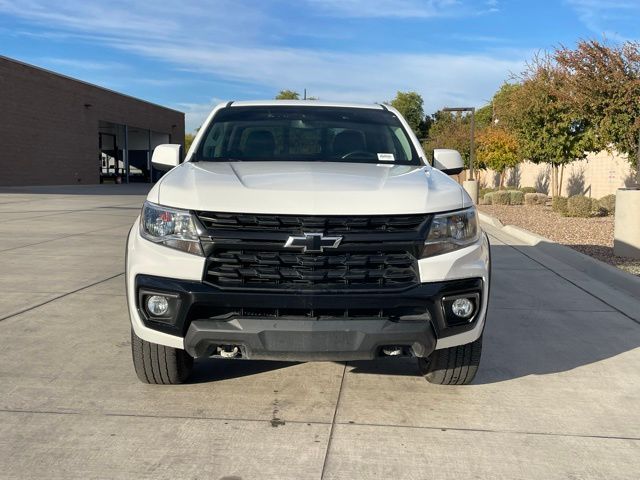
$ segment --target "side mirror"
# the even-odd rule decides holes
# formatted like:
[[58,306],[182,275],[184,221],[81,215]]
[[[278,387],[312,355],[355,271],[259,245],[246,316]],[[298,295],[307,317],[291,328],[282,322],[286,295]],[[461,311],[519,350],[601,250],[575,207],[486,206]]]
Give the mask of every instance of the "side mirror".
[[153,150],[152,160],[153,166],[161,170],[169,170],[181,163],[181,150],[182,146],[178,144],[163,144],[158,146]]
[[434,149],[433,154],[434,164],[433,166],[448,175],[455,175],[461,173],[464,168],[464,163],[460,154],[457,150],[449,149]]

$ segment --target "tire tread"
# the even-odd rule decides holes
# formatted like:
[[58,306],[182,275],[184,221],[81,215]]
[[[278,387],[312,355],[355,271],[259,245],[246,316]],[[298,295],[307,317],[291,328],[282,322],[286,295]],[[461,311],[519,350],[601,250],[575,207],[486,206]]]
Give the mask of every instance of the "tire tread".
[[187,380],[191,373],[193,365],[193,359],[183,350],[165,346],[146,341],[138,337],[132,329],[131,332],[131,346],[134,368],[138,377],[143,383],[154,384],[178,384],[183,383]]
[[427,359],[420,359],[419,364],[420,370],[424,377],[431,383],[445,385],[466,385],[472,382],[477,372],[480,362],[482,347],[482,335],[477,340],[468,344],[437,350]]

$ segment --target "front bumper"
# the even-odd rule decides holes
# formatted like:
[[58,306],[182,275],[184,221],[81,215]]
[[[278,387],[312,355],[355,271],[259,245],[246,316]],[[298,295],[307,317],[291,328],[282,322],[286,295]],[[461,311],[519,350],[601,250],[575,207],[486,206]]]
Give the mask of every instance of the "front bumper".
[[[187,350],[196,356],[207,355],[223,342],[243,346],[246,358],[329,359],[354,358],[370,358],[379,355],[379,346],[398,344],[405,345],[412,355],[426,356],[433,350],[472,342],[480,336],[484,327],[489,291],[489,244],[485,235],[477,244],[458,251],[419,261],[421,284],[404,291],[392,293],[360,294],[351,293],[331,294],[320,293],[309,295],[289,294],[224,292],[202,282],[205,259],[148,242],[139,236],[137,220],[128,238],[126,279],[129,310],[132,326],[138,337],[150,342]],[[414,318],[404,319],[383,317],[364,318],[359,311],[357,318],[341,318],[333,325],[334,318],[276,318],[272,315],[258,319],[253,311],[249,316],[236,315],[222,320],[208,311],[236,307],[274,309],[351,309],[358,307],[389,309],[418,306],[428,317],[418,321]],[[473,290],[479,292],[479,310],[472,323],[453,327],[446,325],[439,302],[442,297]],[[158,322],[148,317],[141,308],[140,288],[177,295],[180,300],[179,313],[173,322]]]
[[[404,354],[425,358],[435,349],[437,339],[470,331],[481,321],[484,292],[483,280],[479,278],[427,283],[399,292],[388,293],[310,294],[282,293],[230,292],[199,282],[144,275],[135,277],[135,301],[136,313],[148,329],[184,338],[184,347],[193,357],[207,357],[219,354],[220,349],[229,346],[238,347],[243,358],[301,360],[351,360],[376,358],[384,346],[400,346]],[[476,296],[477,311],[473,318],[461,324],[450,317],[446,308],[446,299],[461,295]],[[145,308],[145,299],[153,295],[166,295],[172,305],[166,317],[153,317]]]
[[195,358],[219,355],[221,346],[228,350],[237,346],[239,350],[238,356],[242,358],[295,361],[338,361],[371,359],[383,355],[383,346],[403,346],[402,354],[423,357],[427,356],[435,349],[436,339],[430,324],[401,323],[378,319],[366,320],[330,320],[324,321],[302,320],[281,320],[271,321],[263,319],[245,318],[237,318],[230,321],[210,321],[198,320],[191,323],[185,338],[185,350]]

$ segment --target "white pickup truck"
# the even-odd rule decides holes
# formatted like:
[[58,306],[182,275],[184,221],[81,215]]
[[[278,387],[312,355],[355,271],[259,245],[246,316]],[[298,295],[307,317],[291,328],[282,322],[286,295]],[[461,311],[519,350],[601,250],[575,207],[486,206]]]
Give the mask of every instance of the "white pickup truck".
[[127,240],[126,276],[134,368],[141,381],[158,385],[187,382],[195,358],[210,357],[304,361],[341,361],[407,356],[416,357],[421,373],[433,384],[467,384],[474,378],[480,359],[490,283],[490,253],[488,239],[479,227],[476,209],[467,193],[447,175],[462,170],[461,156],[453,150],[434,150],[434,166],[427,162],[419,141],[401,115],[393,107],[301,101],[271,101],[263,102],[230,102],[218,105],[203,124],[182,164],[180,145],[161,145],[153,151],[153,166],[169,170],[150,191],[139,218],[134,223]]

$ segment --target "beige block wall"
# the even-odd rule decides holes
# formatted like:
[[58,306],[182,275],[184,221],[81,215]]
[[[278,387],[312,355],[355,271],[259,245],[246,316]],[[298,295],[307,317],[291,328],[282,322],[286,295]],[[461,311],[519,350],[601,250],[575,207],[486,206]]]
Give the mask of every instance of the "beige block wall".
[[[609,194],[614,194],[618,188],[624,187],[632,175],[631,165],[625,156],[605,151],[589,154],[585,160],[576,161],[565,165],[562,184],[562,196],[581,194],[595,198],[600,198]],[[528,161],[520,164],[515,174],[518,187],[535,187],[546,177],[550,188],[551,183],[549,166],[545,164],[534,164]],[[482,186],[493,187],[497,185],[497,180],[495,172],[488,170],[482,170],[478,172],[479,180]],[[505,174],[505,183],[513,185],[514,171]]]

